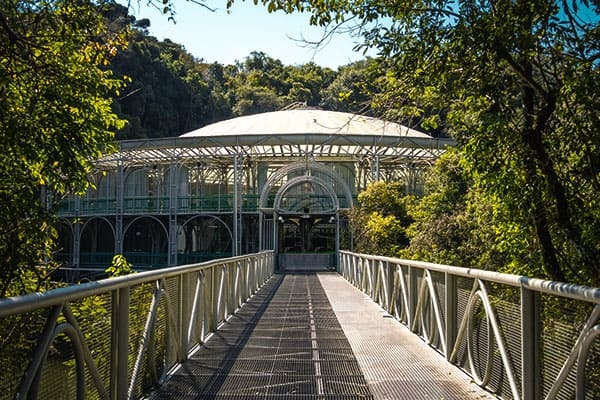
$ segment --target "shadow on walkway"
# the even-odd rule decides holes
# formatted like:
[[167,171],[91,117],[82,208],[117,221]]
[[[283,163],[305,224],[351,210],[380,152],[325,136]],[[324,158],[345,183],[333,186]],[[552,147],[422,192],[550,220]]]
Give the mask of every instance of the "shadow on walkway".
[[276,275],[209,339],[202,348],[183,364],[165,385],[151,394],[147,399],[282,399],[373,399],[350,346],[316,274]]

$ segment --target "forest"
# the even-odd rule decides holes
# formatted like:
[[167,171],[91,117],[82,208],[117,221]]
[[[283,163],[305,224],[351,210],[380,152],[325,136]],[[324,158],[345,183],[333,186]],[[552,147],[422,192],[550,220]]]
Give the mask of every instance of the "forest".
[[[437,135],[451,136],[458,144],[432,167],[424,198],[406,197],[400,184],[376,184],[358,197],[362,206],[353,211],[353,231],[358,250],[596,286],[600,286],[600,122],[598,111],[600,40],[597,1],[520,0],[505,2],[414,0],[396,2],[304,0],[257,0],[272,12],[305,12],[311,15],[311,23],[331,29],[346,25],[362,33],[365,47],[377,49],[380,56],[344,66],[335,71],[312,64],[290,66],[257,51],[235,65],[202,62],[171,41],[159,41],[147,33],[151,22],[130,17],[128,9],[112,1],[6,0],[0,7],[0,297],[44,288],[48,275],[44,267],[54,251],[53,206],[65,193],[82,193],[90,184],[87,179],[94,158],[114,148],[114,140],[174,136],[225,118],[281,109],[293,103],[381,117]],[[149,1],[167,14],[178,0]]]
[[127,7],[116,5],[114,9],[105,13],[111,24],[120,25],[119,29],[128,29],[128,47],[113,58],[110,67],[115,76],[127,76],[129,83],[114,100],[113,106],[116,113],[127,122],[126,126],[117,132],[117,139],[176,136],[214,122],[234,117],[278,110],[297,104],[337,111],[352,112],[368,115],[376,115],[378,111],[371,107],[370,99],[377,89],[377,80],[381,77],[374,60],[367,59],[344,66],[335,71],[312,63],[301,65],[286,65],[262,52],[253,52],[234,65],[207,63],[191,55],[180,45],[169,40],[159,41],[148,33],[152,21],[145,19],[138,21],[129,15]]

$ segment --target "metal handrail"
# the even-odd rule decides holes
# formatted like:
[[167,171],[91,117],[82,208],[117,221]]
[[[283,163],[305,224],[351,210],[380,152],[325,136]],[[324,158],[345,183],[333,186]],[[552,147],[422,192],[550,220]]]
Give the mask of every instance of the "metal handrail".
[[[533,399],[586,398],[586,360],[599,359],[600,317],[600,289],[493,272],[340,251],[339,266],[341,274],[453,363],[471,375],[476,383],[506,398],[529,400]],[[62,288],[42,293],[0,300],[0,324],[12,317],[43,311],[44,327],[31,335],[36,337],[37,343],[26,360],[29,365],[21,370],[19,381],[7,395],[13,398],[47,398],[44,386],[59,383],[40,378],[53,344],[59,336],[68,338],[73,353],[67,361],[73,363],[73,398],[126,399],[138,397],[151,386],[163,382],[169,371],[176,367],[201,345],[212,332],[223,322],[274,273],[274,252],[263,253],[210,261],[204,263],[152,271]],[[587,305],[586,313],[577,334],[572,338],[569,351],[562,357],[554,375],[541,370],[548,361],[548,343],[541,331],[546,318],[540,313],[542,296],[571,300]],[[100,350],[88,337],[93,327],[83,326],[73,311],[79,301],[102,295],[107,301],[110,344]],[[501,315],[503,303],[493,291],[494,286],[515,291],[519,315],[510,315],[516,322],[517,329]],[[148,297],[147,303],[134,304],[140,293]],[[505,382],[503,391],[498,391],[498,373]],[[107,373],[99,358],[110,361]],[[485,332],[483,340],[475,335],[478,330]],[[8,374],[12,372],[5,369],[0,375]],[[461,309],[459,297],[465,300]],[[11,351],[3,345],[0,350]]]
[[[72,354],[63,364],[74,363],[75,388],[72,398],[129,399],[138,397],[152,386],[163,382],[168,371],[176,367],[203,343],[212,333],[268,280],[274,272],[274,259],[272,250],[254,254],[210,261],[197,264],[149,271],[0,300],[0,324],[10,318],[41,312],[45,319],[45,328],[34,334],[37,344],[31,348],[31,356],[23,362],[30,364],[23,371],[19,383],[9,388],[14,393],[6,393],[12,398],[43,398],[45,389],[41,383],[48,355],[59,336],[67,338],[72,347]],[[110,335],[101,342],[111,342],[100,349],[86,337],[99,327],[81,326],[72,310],[73,305],[98,296],[108,300],[105,306],[111,316],[103,323]],[[134,305],[137,296],[151,296],[151,302]],[[14,373],[5,369],[0,375]],[[142,383],[149,375],[151,383]],[[5,346],[0,346],[0,350],[11,351]],[[106,360],[110,360],[110,367],[106,369]],[[48,385],[59,384],[51,381]]]
[[[384,309],[446,357],[448,361],[465,370],[476,383],[504,398],[528,400],[570,398],[574,395],[579,400],[598,395],[586,393],[586,366],[593,360],[600,359],[600,289],[495,272],[386,257],[339,251],[340,273],[352,284],[367,294]],[[549,324],[558,323],[540,311],[543,297],[572,301],[585,310],[581,328],[572,338],[570,351],[560,357],[550,353],[553,337],[543,330]],[[499,312],[506,303],[508,309],[519,307],[519,315],[510,315],[514,320],[500,317]],[[498,292],[516,291],[519,295],[508,301],[498,294],[490,294],[490,287],[496,287]],[[561,358],[555,369],[560,371],[554,375],[548,375],[553,358]],[[600,365],[592,365],[596,374]],[[456,283],[462,278],[463,289]],[[459,297],[464,300],[460,309]],[[490,383],[494,374],[496,383]],[[470,285],[470,289],[464,289],[465,284]]]

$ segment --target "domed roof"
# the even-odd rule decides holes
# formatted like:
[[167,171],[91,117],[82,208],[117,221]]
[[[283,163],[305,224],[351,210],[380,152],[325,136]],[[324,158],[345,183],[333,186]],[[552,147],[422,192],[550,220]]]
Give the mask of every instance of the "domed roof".
[[119,142],[120,153],[105,156],[99,162],[114,166],[120,163],[133,164],[146,164],[150,162],[170,162],[174,159],[198,159],[204,157],[230,157],[234,155],[243,155],[247,157],[273,157],[277,156],[300,157],[345,157],[351,159],[375,156],[392,160],[410,160],[414,163],[434,160],[445,150],[446,146],[455,144],[451,139],[437,138],[399,124],[375,118],[340,112],[326,111],[315,109],[291,109],[239,117],[215,123],[187,133],[175,138],[139,139]]
[[425,138],[432,138],[429,135],[396,123],[386,121],[376,118],[341,112],[327,111],[315,109],[295,109],[289,110],[270,112],[239,117],[211,124],[196,130],[181,135],[181,137],[202,137],[252,135],[335,135],[383,136]]

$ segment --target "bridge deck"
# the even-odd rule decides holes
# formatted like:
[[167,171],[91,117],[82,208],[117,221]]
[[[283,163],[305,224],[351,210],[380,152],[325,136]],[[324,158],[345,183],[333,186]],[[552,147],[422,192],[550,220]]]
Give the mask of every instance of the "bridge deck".
[[346,282],[341,276],[332,273],[276,275],[184,364],[178,370],[163,387],[148,396],[151,400],[166,399],[296,399],[481,399],[493,397],[469,381],[468,377],[455,367],[445,362],[444,358],[391,318],[369,299]]

